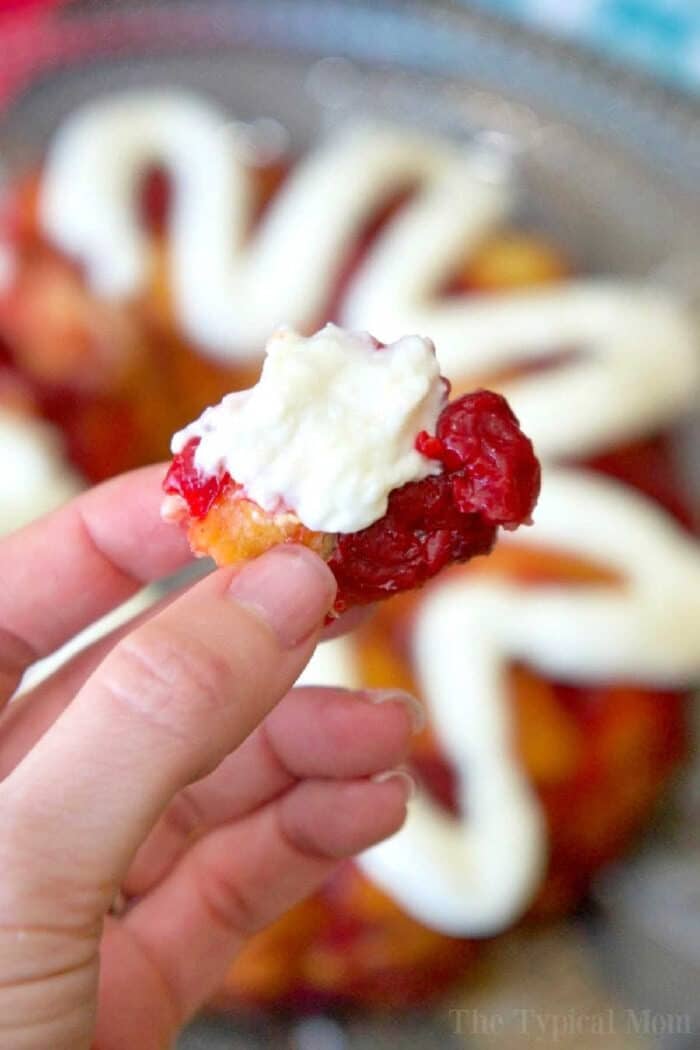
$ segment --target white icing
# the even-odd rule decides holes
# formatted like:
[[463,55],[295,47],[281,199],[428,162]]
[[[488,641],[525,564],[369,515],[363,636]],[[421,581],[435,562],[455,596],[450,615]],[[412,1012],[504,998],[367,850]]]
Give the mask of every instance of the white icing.
[[319,319],[347,252],[362,226],[379,204],[410,181],[422,181],[451,166],[469,178],[469,163],[461,151],[446,143],[433,143],[420,136],[362,127],[331,139],[299,163],[268,211],[254,238],[246,243],[254,198],[249,175],[240,158],[236,128],[213,103],[182,93],[139,92],[104,98],[77,111],[57,132],[48,154],[41,191],[40,212],[44,230],[61,248],[84,261],[88,278],[96,292],[112,297],[136,294],[148,270],[147,242],[135,208],[136,189],[143,174],[155,161],[167,166],[176,188],[170,230],[174,297],[185,331],[204,348],[221,357],[252,355],[280,323],[307,330]]
[[[546,470],[534,525],[520,541],[547,549],[561,549],[617,571],[626,580],[622,586],[592,585],[569,587],[562,585],[539,586],[535,589],[489,584],[491,616],[507,625],[507,648],[551,676],[584,681],[636,681],[673,686],[693,681],[700,673],[700,549],[693,538],[683,531],[659,506],[636,491],[597,474],[578,469],[551,468]],[[504,543],[518,542],[513,534],[502,534]]]
[[0,536],[11,532],[69,499],[80,489],[80,481],[63,457],[59,432],[48,424],[15,411],[0,408]]
[[[470,662],[478,657],[478,637],[465,632],[459,599],[455,604],[457,615],[443,621],[441,608],[432,612],[429,598],[418,625],[418,662],[431,721],[439,733],[442,751],[457,773],[462,818],[454,818],[420,789],[412,801],[405,826],[396,836],[359,856],[358,865],[416,919],[448,934],[465,936],[496,932],[515,920],[527,905],[542,873],[545,853],[545,828],[539,806],[510,751],[510,708],[501,677],[504,669],[499,666],[493,676],[475,674]],[[342,638],[320,645],[297,684],[319,683],[361,688],[351,639]],[[477,689],[473,689],[475,677],[481,677]]]
[[307,339],[288,329],[280,329],[269,339],[260,380],[252,389],[229,395],[174,437],[171,449],[177,454],[194,437],[200,438],[194,462],[204,475],[219,475],[226,470],[258,505],[267,511],[293,510],[307,528],[330,532],[356,532],[384,516],[390,491],[439,471],[441,466],[416,452],[415,441],[421,429],[433,433],[446,396],[431,341],[408,335],[381,350],[367,333],[350,333],[331,324]]
[[[541,874],[547,842],[538,803],[511,752],[511,723],[506,664],[521,659],[543,673],[574,682],[622,680],[680,686],[700,674],[700,554],[696,544],[653,503],[616,482],[580,470],[546,469],[535,521],[525,537],[504,534],[502,541],[560,550],[604,564],[623,578],[620,584],[524,586],[459,572],[432,585],[419,609],[414,638],[417,671],[440,746],[456,772],[463,818],[454,820],[422,794],[412,805],[404,828],[391,839],[364,853],[359,862],[365,872],[422,922],[451,934],[489,934],[509,924],[526,906]],[[302,679],[357,687],[350,639],[343,639],[323,645]]]
[[353,690],[362,689],[365,683],[361,679],[352,639],[346,636],[324,642],[316,648],[311,659],[297,680],[296,685],[330,685]]
[[[452,273],[456,259],[474,244],[474,214],[481,211],[471,192],[458,196],[438,193],[439,185],[393,221],[357,274],[345,300],[342,318],[350,327],[361,321],[381,339],[392,338],[397,331],[427,331],[435,343],[442,371],[454,382],[465,376],[486,374],[572,349],[576,355],[549,370],[535,372],[496,386],[507,396],[541,458],[585,456],[658,427],[692,404],[700,383],[700,359],[696,329],[690,316],[670,293],[622,280],[581,279],[560,282],[550,287],[440,301],[431,294]],[[478,232],[487,232],[490,222]]]
[[344,325],[370,330],[387,341],[407,331],[430,332],[444,372],[453,379],[498,369],[568,349],[581,350],[581,356],[543,374],[528,375],[502,386],[540,454],[548,458],[585,455],[660,426],[693,401],[700,379],[696,342],[688,315],[671,294],[628,282],[578,279],[545,288],[441,302],[435,291],[477,244],[512,212],[515,196],[504,169],[484,164],[483,152],[387,127],[357,127],[334,136],[298,164],[273,202],[254,237],[247,241],[254,194],[242,158],[251,138],[209,102],[184,93],[143,91],[103,98],[75,113],[58,132],[48,155],[41,196],[41,216],[45,232],[66,251],[82,259],[93,288],[103,295],[122,296],[136,294],[148,269],[148,247],[135,208],[135,189],[143,172],[156,161],[166,164],[175,182],[175,199],[170,226],[171,269],[176,307],[186,332],[209,353],[226,358],[253,355],[278,323],[308,331],[320,317],[346,255],[363,224],[380,203],[410,182],[420,189],[383,231],[356,275],[343,309]]

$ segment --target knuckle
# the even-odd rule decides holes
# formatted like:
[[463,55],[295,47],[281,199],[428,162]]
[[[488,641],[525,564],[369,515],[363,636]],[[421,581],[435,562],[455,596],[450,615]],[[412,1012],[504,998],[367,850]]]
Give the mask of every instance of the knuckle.
[[0,626],[0,674],[5,674],[9,678],[19,678],[26,668],[39,658],[39,653],[32,648],[28,642],[13,632]]
[[239,884],[227,864],[203,861],[194,865],[194,879],[201,905],[210,921],[216,926],[231,934],[247,937],[256,932],[263,923],[260,913],[259,900],[255,892],[247,893]]
[[185,787],[173,800],[163,816],[164,825],[179,839],[184,842],[190,839],[206,825],[206,816],[190,792]]
[[220,712],[225,707],[230,695],[231,670],[226,660],[217,654],[203,641],[191,636],[184,637],[151,622],[123,639],[108,660],[102,682],[120,705],[125,706],[143,720],[182,735],[188,735],[193,723],[201,721],[202,717]]
[[338,828],[343,826],[344,816],[341,810],[336,812],[334,822],[318,820],[319,814],[314,797],[317,793],[313,784],[303,785],[280,801],[279,805],[274,808],[277,835],[291,856],[299,856],[324,861],[333,858],[333,850],[328,848],[329,840],[334,839]]
[[0,936],[15,927],[33,924],[68,935],[80,934],[86,929],[94,931],[96,918],[101,915],[103,887],[94,885],[86,871],[65,848],[63,840],[52,841],[50,837],[37,832],[42,815],[30,793],[23,791],[13,797],[2,791],[0,795],[0,809],[4,826],[0,840],[0,868],[2,875],[0,886]]
[[[84,931],[70,931],[48,925],[19,924],[0,931],[0,951],[3,961],[3,979],[0,985],[0,1014],[2,1018],[3,1046],[55,1045],[47,1031],[53,1031],[86,1003],[95,982],[99,959],[99,934],[95,928]],[[39,1033],[43,1027],[47,1041],[28,1044],[20,1035],[30,1027]],[[13,1038],[13,1030],[19,1037],[18,1043]]]

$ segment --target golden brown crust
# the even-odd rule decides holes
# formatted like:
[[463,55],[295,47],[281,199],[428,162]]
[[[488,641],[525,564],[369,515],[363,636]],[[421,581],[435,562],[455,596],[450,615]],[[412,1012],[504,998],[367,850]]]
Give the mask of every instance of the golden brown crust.
[[273,515],[264,511],[256,504],[229,488],[220,494],[204,518],[192,520],[188,527],[188,538],[193,551],[212,557],[219,566],[237,564],[257,557],[273,546],[282,543],[295,543],[304,545],[327,560],[335,547],[335,534],[311,531],[303,525],[295,514],[288,512]]

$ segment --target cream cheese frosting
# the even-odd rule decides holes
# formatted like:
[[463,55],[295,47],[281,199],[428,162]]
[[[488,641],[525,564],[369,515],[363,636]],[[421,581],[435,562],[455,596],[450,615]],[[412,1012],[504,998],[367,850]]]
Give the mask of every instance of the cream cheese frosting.
[[219,475],[226,470],[265,511],[293,510],[304,525],[313,530],[349,533],[364,528],[385,515],[390,491],[440,471],[440,465],[417,452],[414,441],[421,430],[433,431],[447,396],[431,341],[417,336],[406,336],[381,349],[368,333],[346,331],[330,324],[308,339],[287,328],[278,330],[268,341],[260,381],[250,390],[232,394],[204,412],[201,418],[175,435],[171,449],[178,454],[191,439],[200,438],[194,462],[204,475]]

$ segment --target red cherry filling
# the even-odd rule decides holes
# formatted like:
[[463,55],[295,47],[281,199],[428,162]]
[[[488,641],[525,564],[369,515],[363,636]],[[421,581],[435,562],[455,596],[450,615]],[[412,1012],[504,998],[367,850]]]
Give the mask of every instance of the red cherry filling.
[[194,462],[196,449],[200,442],[200,438],[192,438],[174,458],[163,482],[163,488],[167,494],[180,496],[186,503],[191,517],[199,519],[205,517],[219,494],[231,481],[230,475],[226,473],[220,476],[203,476]]
[[420,433],[415,445],[423,455],[440,461],[452,477],[455,502],[463,513],[476,512],[492,523],[511,529],[527,522],[539,494],[540,470],[530,441],[519,428],[518,421],[504,397],[488,390],[479,390],[463,396],[448,404],[439,417],[435,436]]
[[351,605],[376,601],[403,590],[419,587],[449,563],[489,552],[496,538],[497,526],[489,523],[479,513],[461,513],[455,501],[452,480],[449,474],[444,473],[418,482],[409,483],[390,493],[387,514],[363,531],[338,535],[335,549],[328,563],[338,582],[337,612]]
[[[490,552],[500,525],[510,529],[529,521],[540,489],[540,469],[530,441],[520,430],[517,419],[503,397],[488,391],[475,391],[448,404],[439,417],[435,436],[422,431],[415,440],[418,452],[443,464],[442,473],[405,485],[390,493],[386,515],[362,531],[337,535],[336,544],[328,562],[338,582],[337,612],[351,605],[372,602],[406,589],[419,587],[449,563],[465,561],[474,556]],[[204,477],[195,466],[194,455],[199,439],[192,439],[174,459],[164,483],[165,491],[183,497],[193,518],[204,518],[223,489],[235,484],[227,473],[219,477]]]
[[540,468],[529,439],[520,431],[517,419],[503,397],[488,391],[475,391],[448,404],[439,417],[436,436],[421,432],[415,443],[420,453],[443,463],[444,473],[404,485],[390,494],[386,516],[360,532],[338,535],[336,547],[328,562],[339,584],[338,608],[378,600],[396,592],[420,586],[449,563],[465,561],[474,556],[488,553],[495,541],[498,525],[513,528],[528,521],[540,490]]

